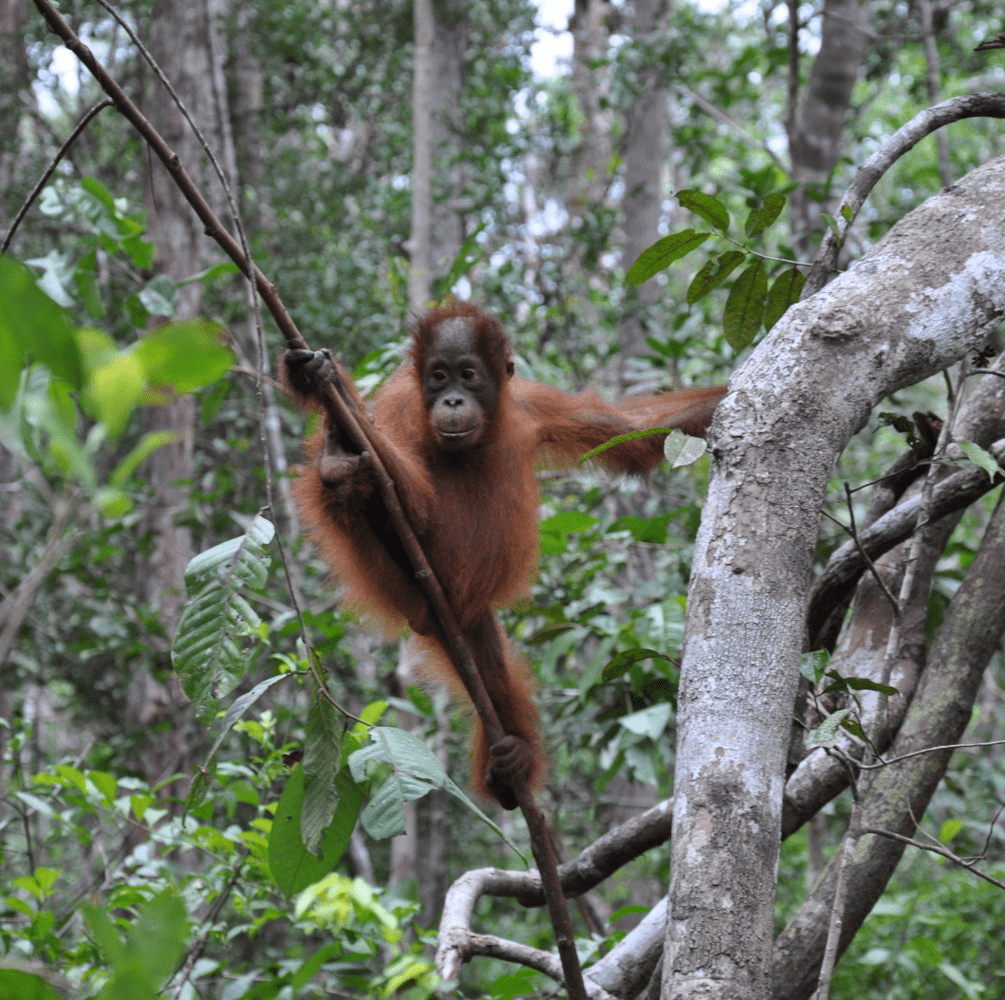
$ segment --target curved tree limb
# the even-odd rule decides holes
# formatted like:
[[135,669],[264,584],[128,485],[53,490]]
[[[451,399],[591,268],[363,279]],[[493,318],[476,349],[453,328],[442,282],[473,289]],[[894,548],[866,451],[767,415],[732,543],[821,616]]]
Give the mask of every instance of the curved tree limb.
[[997,93],[965,94],[942,102],[920,113],[899,129],[859,168],[853,181],[843,196],[835,216],[839,232],[837,236],[829,227],[825,232],[820,247],[804,286],[802,298],[807,299],[824,287],[836,266],[838,251],[850,227],[869,194],[886,171],[902,156],[925,137],[948,124],[968,118],[979,117],[1005,118],[1005,94]]

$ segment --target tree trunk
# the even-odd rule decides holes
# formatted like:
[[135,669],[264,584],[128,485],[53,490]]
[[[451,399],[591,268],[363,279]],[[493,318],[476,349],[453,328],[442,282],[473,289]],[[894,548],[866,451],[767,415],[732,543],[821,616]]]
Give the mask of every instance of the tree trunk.
[[904,218],[861,261],[816,295],[792,307],[730,381],[732,391],[719,407],[710,432],[711,476],[693,561],[680,683],[669,916],[664,967],[664,996],[743,999],[767,996],[772,949],[773,903],[786,758],[805,627],[805,604],[822,505],[835,460],[879,400],[950,365],[979,344],[1005,318],[1005,253],[998,235],[1000,219],[986,207],[998,203],[1005,180],[1005,157],[998,157]]
[[20,151],[19,126],[22,114],[21,95],[29,90],[31,83],[25,43],[25,30],[28,14],[28,0],[0,0],[0,192],[4,192],[0,204],[0,233],[6,235],[7,227],[19,208],[18,199],[24,196],[20,179],[15,176],[15,165]]
[[[645,249],[657,241],[663,198],[663,181],[667,158],[669,116],[667,88],[664,84],[662,65],[646,65],[638,74],[639,97],[629,106],[626,114],[624,147],[624,229],[623,264],[626,271]],[[632,378],[628,360],[646,351],[646,308],[660,298],[660,286],[653,277],[638,288],[629,290],[620,330],[620,381],[622,393],[638,380]],[[635,42],[644,44],[649,35],[665,29],[670,9],[670,0],[635,0],[633,32]],[[640,392],[650,391],[652,386],[638,386]]]
[[610,32],[607,23],[611,9],[610,0],[575,0],[574,11],[569,21],[569,30],[573,35],[572,86],[577,101],[579,144],[572,161],[572,171],[567,194],[569,208],[573,216],[581,216],[604,198],[611,180],[612,143],[610,113],[605,107],[609,93],[608,71],[606,67]]
[[[184,571],[194,552],[190,530],[179,521],[187,506],[189,485],[194,470],[193,444],[196,409],[194,396],[186,395],[165,406],[147,408],[144,430],[171,430],[177,435],[177,442],[157,450],[144,464],[144,474],[154,498],[143,523],[153,540],[152,551],[137,556],[137,577],[143,598],[154,605],[169,635],[174,632],[185,600]],[[219,149],[216,110],[213,92],[207,5],[203,2],[180,4],[165,0],[153,0],[149,49],[210,142]],[[208,246],[197,217],[158,161],[152,160],[148,200],[148,232],[156,247],[153,269],[176,281],[196,273],[202,265],[204,248]],[[175,681],[165,690],[151,679],[137,678],[129,693],[131,721],[137,725],[150,716],[172,715],[174,726],[149,745],[144,765],[152,782],[178,769],[188,750],[184,724],[177,715],[185,700]],[[219,192],[218,182],[212,177],[200,146],[166,90],[155,78],[151,78],[152,93],[145,99],[146,114],[204,192]],[[177,290],[175,320],[197,317],[201,304],[201,284],[196,281]]]
[[807,197],[807,185],[822,191],[841,153],[842,132],[849,112],[853,88],[861,70],[866,50],[870,8],[868,0],[825,0],[820,48],[814,61],[804,101],[787,124],[793,178],[800,186],[792,192],[790,222],[794,245],[803,257],[812,257],[811,233],[820,228],[820,213],[829,211],[827,206],[817,199]]
[[432,168],[434,145],[432,113],[436,70],[434,53],[435,29],[432,0],[414,0],[414,25],[415,43],[413,97],[413,159],[411,225],[409,244],[410,267],[409,272],[409,305],[414,312],[423,309],[428,301],[432,268],[431,230],[432,226]]

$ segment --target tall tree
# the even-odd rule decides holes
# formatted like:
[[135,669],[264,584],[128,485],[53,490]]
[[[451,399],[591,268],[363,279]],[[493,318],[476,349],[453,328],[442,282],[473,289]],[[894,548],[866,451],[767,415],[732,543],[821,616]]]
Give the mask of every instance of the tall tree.
[[[624,144],[624,266],[629,267],[645,249],[656,241],[663,200],[663,181],[667,159],[668,131],[668,91],[665,84],[663,67],[649,57],[636,74],[637,97],[626,109]],[[629,293],[626,313],[620,325],[621,389],[629,389],[632,382],[629,360],[643,352],[646,345],[645,307],[660,298],[660,287],[654,278]],[[653,36],[665,29],[671,6],[670,0],[635,0],[632,27],[634,44],[644,51]]]
[[[153,604],[169,634],[179,619],[184,598],[184,571],[194,552],[190,529],[180,521],[188,503],[188,491],[194,468],[193,456],[196,410],[194,397],[188,394],[162,407],[149,408],[145,417],[146,430],[172,430],[177,440],[156,452],[145,462],[145,474],[153,500],[143,524],[153,540],[149,553],[138,556],[137,576],[145,599]],[[177,4],[168,0],[154,0],[151,10],[149,49],[193,118],[216,149],[220,148],[209,31],[208,3]],[[200,221],[158,161],[151,164],[147,196],[148,231],[155,244],[154,271],[176,282],[200,271],[207,245]],[[200,145],[168,92],[156,78],[144,102],[147,116],[207,193],[220,191]],[[129,691],[134,724],[151,717],[174,716],[184,700],[174,683],[166,689],[139,675]],[[147,771],[153,780],[175,771],[188,749],[180,718],[174,717],[175,725],[149,747]],[[174,318],[180,320],[196,318],[201,308],[201,283],[193,282],[177,289]]]
[[793,180],[800,185],[792,194],[790,221],[794,244],[805,257],[810,256],[811,234],[820,227],[820,212],[825,211],[820,196],[841,153],[842,135],[850,108],[853,89],[861,71],[867,47],[870,4],[867,0],[824,0],[820,48],[813,62],[806,93],[801,103],[797,102],[799,72],[798,29],[798,0],[788,0],[790,17],[789,103],[786,120]]

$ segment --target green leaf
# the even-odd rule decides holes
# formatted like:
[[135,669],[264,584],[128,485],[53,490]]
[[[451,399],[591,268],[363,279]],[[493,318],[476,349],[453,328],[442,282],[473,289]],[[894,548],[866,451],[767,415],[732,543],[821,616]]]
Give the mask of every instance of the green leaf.
[[203,319],[197,319],[164,325],[149,333],[138,343],[134,352],[144,367],[148,383],[167,386],[179,393],[185,393],[212,383],[227,373],[234,362],[234,355],[223,343],[223,326]]
[[671,264],[699,247],[712,234],[705,232],[696,232],[693,228],[689,228],[663,238],[642,253],[626,274],[626,284],[635,285],[641,284]]
[[269,870],[278,887],[287,897],[318,881],[334,869],[343,855],[355,826],[364,797],[366,783],[358,783],[354,781],[347,767],[340,768],[336,781],[338,805],[321,843],[320,855],[316,856],[304,846],[300,823],[304,800],[304,776],[302,766],[296,765],[291,773],[276,809],[268,841]]
[[826,650],[817,650],[809,653],[801,654],[800,673],[811,683],[815,685],[823,678],[830,660],[830,653]]
[[160,448],[175,442],[179,439],[179,431],[149,431],[137,445],[115,469],[109,479],[109,484],[116,487],[124,486],[130,479],[140,464],[151,454]]
[[617,722],[627,730],[637,735],[647,737],[656,742],[666,729],[673,712],[673,706],[665,701],[646,708],[620,717]]
[[188,565],[185,578],[189,601],[183,613],[172,647],[173,664],[200,720],[208,725],[216,716],[219,699],[225,696],[244,674],[245,664],[241,640],[248,636],[256,636],[261,619],[240,593],[245,588],[259,590],[264,587],[271,559],[268,547],[275,533],[274,525],[258,515],[252,522],[246,534],[222,543],[195,557]]
[[698,272],[688,288],[687,297],[687,303],[691,306],[725,281],[728,276],[746,259],[747,254],[738,250],[730,250],[714,258],[710,258]]
[[154,316],[170,317],[174,315],[177,292],[177,285],[165,274],[156,274],[137,294],[140,302],[148,314]]
[[565,511],[547,518],[540,522],[540,528],[544,531],[565,533],[586,531],[598,523],[598,518],[580,511]]
[[305,847],[315,855],[319,853],[323,833],[330,823],[337,804],[336,777],[339,771],[341,754],[340,742],[335,730],[337,719],[334,706],[317,691],[313,700],[307,721],[304,758],[302,764],[304,776],[304,798],[301,831]]
[[939,841],[943,844],[947,844],[964,828],[964,821],[955,818],[945,820],[941,825],[939,832]]
[[209,267],[198,273],[177,282],[177,287],[181,287],[199,281],[208,282],[225,275],[241,273],[237,265],[233,262],[228,260],[219,262]]
[[703,455],[707,449],[707,442],[702,438],[693,437],[686,435],[679,429],[674,429],[667,437],[664,443],[664,456],[674,469],[691,464]]
[[119,435],[125,428],[133,409],[142,399],[146,381],[146,372],[136,350],[119,354],[109,363],[92,373],[86,389],[86,396],[91,409],[113,437]]
[[850,713],[851,709],[845,708],[833,713],[820,725],[807,734],[805,738],[805,745],[808,749],[818,746],[831,744],[835,741],[838,729],[844,720]]
[[667,435],[670,429],[657,427],[628,432],[622,435],[615,436],[606,442],[587,452],[579,459],[580,463],[585,462],[619,444],[645,437],[656,435]]
[[[39,974],[21,969],[0,967],[0,1000],[61,1000],[61,995]],[[13,958],[0,959],[3,964],[17,960]]]
[[805,277],[797,268],[792,268],[783,272],[773,282],[768,295],[764,318],[765,327],[769,332],[777,322],[792,304],[798,302],[805,282]]
[[723,326],[727,342],[738,352],[752,342],[760,327],[764,313],[767,290],[767,278],[763,262],[759,259],[742,272],[733,284],[728,297],[724,313]]
[[117,782],[113,775],[106,772],[98,771],[90,771],[87,776],[101,795],[106,806],[110,806],[114,803],[117,792]]
[[136,266],[143,270],[148,270],[152,267],[155,249],[154,243],[143,239],[140,233],[121,240],[121,245]]
[[855,691],[872,691],[890,696],[896,696],[899,692],[897,688],[865,678],[851,677],[844,677],[834,670],[827,670],[826,676],[833,679],[833,683],[828,686],[824,693]]
[[747,238],[752,238],[757,236],[777,219],[786,202],[785,196],[778,192],[772,192],[766,196],[762,206],[751,211],[745,223],[745,230]]
[[603,682],[611,681],[621,676],[629,670],[634,664],[647,659],[661,659],[667,661],[671,660],[668,656],[653,649],[641,648],[635,648],[617,653],[604,668],[601,677]]
[[501,837],[523,859],[523,853],[480,808],[476,806],[446,774],[438,759],[420,739],[410,732],[390,727],[375,727],[368,733],[372,742],[351,755],[348,762],[353,778],[359,782],[366,780],[368,770],[376,764],[389,765],[390,772],[373,794],[361,817],[361,821],[368,834],[377,840],[404,834],[404,804],[420,798],[435,788],[444,788]]
[[98,995],[98,1000],[155,1000],[165,979],[174,969],[184,951],[188,933],[184,903],[169,890],[165,890],[140,908],[132,924],[126,944],[120,940],[118,932],[104,912],[84,903],[82,910],[91,933],[113,971],[113,976]]
[[996,475],[1004,471],[991,454],[973,442],[960,440],[959,445],[969,459],[987,472],[993,481]]
[[0,260],[0,408],[7,410],[13,402],[19,383],[19,376],[26,359],[44,364],[54,377],[65,380],[77,389],[83,382],[84,365],[73,327],[67,313],[39,289],[31,272],[6,253]]
[[717,198],[697,190],[687,189],[676,193],[677,198],[682,207],[691,211],[698,215],[711,225],[723,232],[727,230],[730,222],[729,215],[725,207]]
[[78,263],[74,276],[75,283],[82,302],[90,314],[97,319],[103,318],[106,311],[100,293],[97,281],[97,252],[93,250],[85,254]]

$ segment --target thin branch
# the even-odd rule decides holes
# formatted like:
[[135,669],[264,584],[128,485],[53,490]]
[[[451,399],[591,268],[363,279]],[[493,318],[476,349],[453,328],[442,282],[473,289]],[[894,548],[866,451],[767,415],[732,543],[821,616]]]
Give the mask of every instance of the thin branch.
[[786,170],[785,166],[780,159],[770,148],[767,143],[752,136],[735,120],[726,113],[683,84],[678,84],[676,88],[681,95],[689,99],[703,111],[715,120],[726,125],[732,130],[746,143],[765,152],[781,170]]
[[15,217],[7,234],[0,246],[0,255],[6,252],[20,223],[66,153],[90,122],[101,110],[112,105],[112,100],[103,99],[82,117],[80,121],[60,147],[52,160],[30,193]]
[[1000,881],[981,871],[943,846],[925,843],[888,830],[871,827],[863,827],[860,832],[864,834],[872,834],[895,840],[923,850],[941,855],[959,866],[998,887],[1005,890],[1005,882]]
[[885,760],[877,754],[878,763],[872,764],[858,764],[861,769],[878,769],[913,757],[945,750],[952,750],[972,748],[980,748],[1001,745],[1005,745],[1005,740],[997,740],[979,743],[971,743],[949,744],[930,747],[891,758]]
[[[804,287],[802,298],[806,299],[824,287],[829,277],[836,269],[838,251],[865,200],[878,181],[895,162],[928,135],[950,123],[973,117],[1005,118],[1005,94],[997,93],[963,95],[943,102],[920,113],[894,133],[859,169],[852,183],[846,191],[834,216],[839,230],[838,239],[830,227],[826,229],[812,268]],[[847,219],[844,214],[845,207],[849,210]]]
[[846,480],[844,486],[846,494],[846,502],[849,513],[851,524],[850,530],[852,539],[871,573],[896,614],[898,609],[897,601],[885,581],[879,573],[875,565],[862,545],[856,528],[850,484]]

